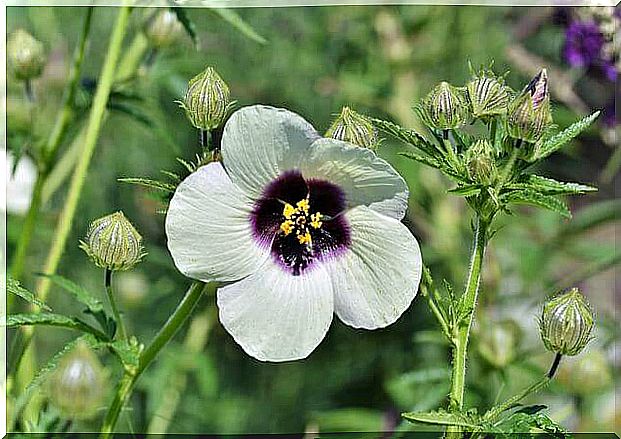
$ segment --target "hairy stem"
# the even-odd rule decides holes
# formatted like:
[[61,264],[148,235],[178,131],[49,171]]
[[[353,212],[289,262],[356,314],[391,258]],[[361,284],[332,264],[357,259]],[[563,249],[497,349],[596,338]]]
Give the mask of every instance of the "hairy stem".
[[115,396],[108,410],[101,429],[101,439],[106,439],[112,437],[113,432],[123,407],[131,395],[132,390],[136,381],[144,371],[151,363],[162,349],[175,334],[191,313],[201,297],[206,287],[204,283],[195,281],[187,291],[182,300],[147,348],[141,353],[138,368],[134,373],[126,371],[117,388]]
[[105,274],[104,279],[105,288],[109,302],[111,306],[113,313],[121,338],[127,339],[127,333],[120,313],[117,306],[112,289],[111,282],[112,275],[112,271],[108,269],[105,269]]
[[[451,408],[458,410],[463,409],[463,403],[465,387],[465,382],[467,347],[476,305],[480,281],[482,266],[487,240],[487,235],[488,223],[478,216],[475,223],[474,240],[470,261],[470,266],[466,286],[463,295],[464,307],[468,310],[468,316],[461,323],[454,337],[452,378],[451,383],[450,400]],[[459,432],[452,427],[448,430],[452,432]]]
[[86,44],[90,30],[93,7],[88,7],[79,42],[75,50],[70,76],[65,89],[61,110],[58,114],[53,128],[41,154],[41,159],[30,205],[17,245],[16,251],[12,261],[11,270],[12,277],[19,280],[23,273],[25,259],[42,203],[42,192],[52,163],[56,153],[65,135],[73,114],[73,105],[77,88],[78,88],[85,51]]

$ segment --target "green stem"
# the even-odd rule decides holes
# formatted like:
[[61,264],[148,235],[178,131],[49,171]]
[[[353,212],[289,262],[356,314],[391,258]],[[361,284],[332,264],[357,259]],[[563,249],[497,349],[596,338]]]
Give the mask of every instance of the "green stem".
[[133,373],[126,371],[118,386],[114,399],[108,410],[102,426],[100,439],[104,439],[111,438],[121,411],[131,394],[135,382],[155,358],[162,349],[175,334],[191,313],[201,297],[207,286],[203,283],[196,280],[190,287],[176,309],[152,341],[150,345],[144,350],[140,356],[139,363],[137,370]]
[[512,149],[511,154],[508,160],[503,169],[497,184],[497,189],[501,188],[508,180],[512,172],[515,165],[520,148],[519,147],[522,141],[518,140],[516,146]]
[[[119,57],[131,9],[129,6],[123,6],[120,10],[115,24],[91,109],[89,116],[82,153],[73,175],[65,204],[58,222],[53,242],[44,266],[43,272],[47,274],[55,274],[67,241],[84,183],[86,179],[88,169],[98,138],[114,78],[115,70]],[[51,284],[49,277],[43,277],[39,283],[37,290],[41,299],[45,300]]]
[[[42,203],[42,192],[46,182],[50,167],[53,162],[56,153],[65,135],[73,114],[73,105],[77,88],[78,88],[85,51],[86,44],[90,30],[93,8],[89,7],[87,11],[79,42],[75,50],[72,66],[70,70],[70,76],[66,86],[61,110],[56,119],[54,125],[43,151],[31,202],[19,239],[11,267],[11,277],[20,280],[23,273],[25,259]],[[9,298],[9,304],[13,301]]]
[[[470,261],[470,267],[467,281],[463,297],[463,307],[468,310],[468,316],[461,323],[453,340],[453,364],[450,397],[451,408],[457,410],[462,410],[464,397],[467,349],[468,342],[476,305],[480,281],[482,266],[487,239],[487,233],[488,223],[478,216],[477,216],[475,225],[474,240]],[[454,431],[452,426],[448,431]]]
[[124,324],[116,303],[112,289],[111,282],[112,275],[112,271],[108,269],[105,269],[105,287],[109,302],[111,306],[113,313],[115,319],[118,327],[121,338],[127,340],[127,333],[125,329]]

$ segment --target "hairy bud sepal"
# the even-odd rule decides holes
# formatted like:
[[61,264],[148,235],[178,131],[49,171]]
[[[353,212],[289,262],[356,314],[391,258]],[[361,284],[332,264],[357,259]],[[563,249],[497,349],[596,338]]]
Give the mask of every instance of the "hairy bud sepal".
[[13,73],[17,79],[25,81],[39,77],[43,70],[46,60],[43,44],[26,31],[18,28],[10,37],[7,42],[7,53],[8,63]]
[[377,130],[367,117],[356,112],[345,105],[324,136],[347,142],[363,147],[375,150],[379,142]]
[[539,322],[541,338],[547,350],[564,356],[574,356],[580,353],[591,339],[591,334],[594,323],[593,312],[583,296],[576,287],[571,289],[552,298],[544,304],[542,315]]
[[91,223],[84,241],[80,241],[80,246],[97,266],[112,271],[122,271],[130,269],[146,255],[142,245],[142,237],[124,215],[119,211],[96,220]]
[[535,76],[519,95],[510,103],[507,116],[507,132],[513,138],[532,143],[538,141],[553,122],[551,113],[547,74],[544,68],[539,74]]
[[442,82],[426,96],[422,100],[419,105],[415,108],[422,120],[428,127],[440,130],[456,129],[462,126],[466,123],[468,116],[468,106],[462,90],[455,87],[446,82]]
[[470,80],[466,86],[467,93],[471,111],[474,118],[481,118],[485,119],[494,116],[506,114],[510,98],[510,89],[505,84],[503,79],[496,76],[491,71],[485,70],[481,70]]
[[220,126],[224,120],[231,105],[229,87],[212,67],[207,67],[203,72],[197,75],[189,81],[188,88],[183,100],[180,105],[185,111],[187,117],[192,125],[201,130],[210,131]]
[[485,185],[490,185],[496,180],[497,174],[497,168],[494,150],[491,144],[486,140],[479,140],[470,146],[464,155],[464,160],[469,177],[473,182]]
[[106,374],[96,355],[85,342],[80,341],[75,348],[62,359],[50,379],[49,384],[49,394],[51,402],[65,416],[70,419],[88,419],[96,415],[105,394],[103,390],[105,386]]

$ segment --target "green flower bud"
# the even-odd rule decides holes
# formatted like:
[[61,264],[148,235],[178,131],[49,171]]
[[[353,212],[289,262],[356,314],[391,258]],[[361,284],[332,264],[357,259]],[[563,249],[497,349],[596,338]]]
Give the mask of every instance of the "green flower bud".
[[104,395],[105,381],[105,373],[97,357],[84,341],[80,341],[75,348],[62,359],[48,382],[50,402],[61,411],[64,416],[71,419],[89,419],[95,415]]
[[544,344],[547,350],[563,355],[574,356],[581,352],[590,340],[594,321],[593,313],[585,299],[576,287],[558,295],[545,303],[540,321],[540,333]]
[[113,271],[121,271],[130,269],[145,256],[142,244],[142,237],[120,211],[96,220],[90,224],[85,240],[80,242],[80,246],[97,266]]
[[490,365],[495,368],[501,369],[509,365],[515,358],[517,349],[521,335],[521,330],[518,324],[510,319],[505,321],[498,322],[488,326],[479,335],[478,351],[482,358]]
[[491,184],[495,179],[497,174],[497,170],[494,151],[492,145],[486,140],[479,140],[469,147],[465,154],[464,159],[469,176],[475,182],[487,185]]
[[473,78],[466,86],[473,116],[478,118],[503,114],[506,112],[510,96],[508,87],[505,85],[503,80],[496,77],[490,72],[482,71]]
[[209,131],[220,126],[224,119],[231,103],[229,89],[227,85],[213,68],[207,66],[206,70],[196,76],[190,80],[187,91],[182,102],[180,103],[192,125],[201,130]]
[[42,73],[46,60],[43,44],[37,40],[27,32],[21,29],[17,29],[11,36],[7,42],[7,56],[9,65],[16,78],[20,80],[28,80],[36,78]]
[[423,99],[417,108],[419,114],[424,123],[430,127],[441,130],[454,129],[458,128],[465,124],[468,114],[468,106],[461,90],[452,86],[446,82],[441,82]]
[[544,68],[539,74],[534,77],[519,96],[509,105],[507,120],[507,128],[508,132],[511,137],[529,142],[536,142],[552,123],[552,118],[550,106],[550,100],[548,88],[548,80],[546,71]]
[[347,142],[363,147],[371,149],[375,149],[378,143],[378,134],[376,129],[367,117],[356,112],[345,105],[324,136]]
[[144,32],[151,45],[158,49],[168,47],[177,42],[184,33],[184,29],[182,24],[178,19],[176,14],[168,9],[163,9],[156,13],[145,25]]

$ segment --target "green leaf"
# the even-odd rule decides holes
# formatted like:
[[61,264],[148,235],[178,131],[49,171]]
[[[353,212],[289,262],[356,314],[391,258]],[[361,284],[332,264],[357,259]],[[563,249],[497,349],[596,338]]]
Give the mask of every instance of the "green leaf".
[[129,342],[126,340],[117,340],[111,343],[110,346],[121,362],[128,373],[133,374],[139,369],[140,355],[144,346],[139,344],[136,338],[132,337]]
[[174,7],[169,9],[174,12],[188,35],[191,39],[197,51],[200,46],[200,42],[197,35],[195,26],[193,22],[189,18],[185,9],[180,7]]
[[466,197],[470,196],[477,195],[481,192],[481,186],[474,184],[472,185],[467,185],[461,186],[448,190],[448,193],[452,194]]
[[50,307],[40,300],[31,292],[22,287],[21,284],[10,276],[8,276],[7,281],[7,293],[16,295],[20,297],[30,303],[41,308],[46,311],[53,311]]
[[259,34],[246,22],[243,19],[238,13],[231,9],[210,9],[217,15],[239,31],[241,33],[248,38],[260,44],[266,44],[267,40]]
[[496,425],[496,430],[503,433],[510,434],[522,433],[526,432],[533,433],[546,433],[551,434],[555,437],[560,438],[568,437],[566,430],[552,420],[546,415],[540,412],[532,413],[519,411],[504,419],[501,423]]
[[548,195],[582,194],[590,192],[594,192],[598,190],[596,187],[572,182],[562,182],[549,178],[536,175],[528,175],[524,180],[508,185],[507,188],[512,189],[529,189]]
[[53,283],[68,292],[78,301],[86,306],[90,311],[99,311],[103,309],[103,305],[101,301],[93,296],[91,293],[79,285],[72,281],[59,275],[38,274],[39,276],[46,277]]
[[138,178],[126,177],[124,178],[119,178],[118,181],[125,183],[133,184],[158,190],[170,194],[174,193],[176,187],[172,184],[155,180],[144,178]]
[[460,426],[472,430],[476,429],[478,422],[472,416],[461,413],[452,413],[442,410],[427,412],[413,412],[403,413],[402,416],[409,421],[423,423],[438,425],[445,425]]
[[149,128],[151,128],[155,125],[153,121],[143,110],[136,106],[121,102],[110,102],[106,105],[109,109],[117,111],[126,115],[130,117]]
[[427,155],[422,154],[414,151],[408,152],[400,152],[399,155],[403,156],[410,159],[417,161],[423,164],[434,168],[441,169],[443,168],[442,164],[433,158],[432,158]]
[[571,218],[571,214],[566,204],[562,201],[552,196],[528,189],[521,190],[518,190],[507,193],[501,196],[501,201],[516,204],[528,204],[544,208],[558,213],[566,218]]
[[11,328],[15,327],[36,325],[62,327],[77,330],[82,332],[89,333],[102,340],[109,340],[108,336],[102,332],[79,319],[58,314],[48,313],[26,313],[22,314],[16,314],[8,315],[2,325]]
[[598,110],[596,112],[571,125],[567,128],[548,139],[543,141],[541,144],[536,145],[534,156],[532,161],[540,160],[550,155],[562,147],[571,140],[576,137],[596,120],[600,113]]
[[372,118],[371,121],[377,128],[386,133],[389,134],[407,144],[414,146],[424,153],[433,158],[440,163],[444,162],[444,154],[439,150],[423,136],[415,131],[406,129],[398,125],[388,121]]

